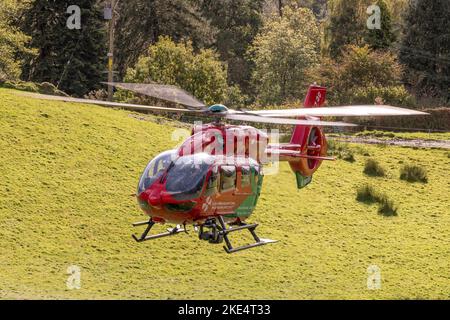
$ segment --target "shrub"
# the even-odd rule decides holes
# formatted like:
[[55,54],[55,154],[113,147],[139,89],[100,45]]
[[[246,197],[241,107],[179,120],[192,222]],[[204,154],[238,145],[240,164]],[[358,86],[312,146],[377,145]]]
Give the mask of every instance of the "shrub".
[[335,156],[339,159],[350,162],[354,162],[356,161],[353,150],[351,149],[347,143],[342,143],[331,140],[330,140],[326,143],[328,143],[328,154]]
[[356,200],[368,204],[378,203],[379,205],[378,212],[384,216],[397,216],[398,209],[393,200],[389,199],[387,195],[377,192],[371,185],[365,184],[357,189],[357,195]]
[[378,198],[377,194],[374,188],[370,185],[369,184],[365,184],[357,189],[357,198],[356,196],[357,201],[368,203],[373,203],[377,202],[377,198]]
[[329,104],[347,104],[351,102],[374,103],[377,98],[385,103],[391,103],[410,107],[414,101],[402,85],[401,81],[403,72],[402,67],[397,60],[395,54],[388,52],[372,50],[367,46],[360,47],[353,45],[346,47],[341,58],[336,61],[326,59],[320,66],[311,68],[310,73],[311,78],[329,88],[327,95]]
[[383,87],[373,86],[367,87],[357,88],[353,91],[353,95],[354,96],[350,97],[349,103],[354,104],[374,104],[374,103],[395,105],[400,106],[409,107],[409,108],[413,107],[417,104],[414,99],[402,85],[397,86],[393,86]]
[[356,160],[352,151],[348,151],[350,152],[345,153],[342,158],[345,161],[350,162],[352,163],[356,161]]
[[[218,55],[215,51],[208,49],[202,49],[196,52],[191,42],[181,43],[176,43],[168,37],[161,37],[158,42],[150,46],[146,54],[140,57],[136,65],[132,68],[128,69],[124,81],[134,83],[157,83],[177,86],[187,91],[204,102],[209,105],[215,103],[223,103],[226,97],[228,88],[227,81],[227,68],[220,60]],[[121,101],[126,100],[133,96],[128,93],[124,94],[119,91],[116,96]]]
[[363,171],[366,175],[378,177],[382,177],[385,176],[385,171],[384,169],[376,160],[372,159],[367,159],[365,164],[364,171]]
[[398,216],[397,211],[398,209],[392,200],[390,200],[387,196],[383,194],[378,196],[379,207],[378,212],[383,215],[386,216]]
[[422,167],[415,165],[405,165],[401,168],[400,173],[400,179],[403,180],[410,182],[418,182],[427,183],[428,179],[426,170]]

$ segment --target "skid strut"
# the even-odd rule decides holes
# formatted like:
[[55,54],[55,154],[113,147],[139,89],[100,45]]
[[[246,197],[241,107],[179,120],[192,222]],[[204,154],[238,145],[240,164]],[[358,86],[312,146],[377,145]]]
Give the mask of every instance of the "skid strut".
[[[258,224],[247,224],[241,223],[239,226],[227,228],[224,220],[222,216],[220,216],[216,219],[218,219],[219,224],[217,224],[215,219],[208,220],[205,224],[200,227],[199,238],[203,240],[209,240],[210,243],[220,243],[224,241],[226,245],[224,247],[225,251],[229,254],[248,249],[276,242],[278,242],[274,240],[266,239],[259,238],[255,231]],[[246,245],[238,247],[233,247],[229,238],[227,234],[234,232],[242,231],[243,230],[249,230],[255,241],[253,244]],[[204,232],[204,227],[208,228],[212,231],[208,232]]]
[[137,242],[142,242],[156,239],[164,237],[172,236],[182,232],[186,232],[185,226],[184,228],[176,227],[170,229],[169,228],[167,232],[153,235],[148,235],[148,234],[154,225],[156,223],[150,219],[149,221],[145,221],[141,222],[133,223],[133,227],[147,225],[146,229],[145,230],[139,238],[134,234],[132,234],[133,239]]

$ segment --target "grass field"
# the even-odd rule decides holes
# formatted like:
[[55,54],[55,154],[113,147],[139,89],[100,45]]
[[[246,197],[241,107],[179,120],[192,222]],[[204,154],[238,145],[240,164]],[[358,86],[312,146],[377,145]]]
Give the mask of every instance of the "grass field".
[[357,136],[368,136],[375,137],[381,139],[393,139],[393,138],[409,140],[414,140],[418,139],[423,140],[450,140],[450,132],[391,132],[375,130],[373,131],[365,131],[354,134]]
[[[267,176],[259,204],[251,221],[260,222],[259,233],[264,238],[279,239],[279,243],[228,256],[221,247],[198,241],[194,233],[142,244],[133,243],[130,234],[134,231],[129,223],[144,219],[133,197],[139,175],[150,158],[175,145],[171,140],[172,126],[139,120],[129,112],[74,104],[33,100],[16,96],[13,91],[0,88],[0,297],[4,299],[24,298],[29,299],[109,299],[113,298],[138,299],[322,299],[379,299],[450,298],[450,202],[449,153],[442,150],[415,150],[408,148],[373,146],[350,146],[355,153],[356,162],[326,162],[315,176],[312,185],[301,191],[296,190],[294,176],[287,165],[281,165],[279,175]],[[398,217],[385,217],[377,213],[377,206],[360,203],[355,200],[357,187],[368,182],[393,199],[399,207]],[[419,164],[428,170],[429,184],[409,183],[399,180],[399,168],[406,163]],[[376,159],[387,170],[387,177],[371,179],[363,174],[364,160],[370,157]],[[81,267],[81,290],[70,290],[66,287],[67,269],[71,264]],[[382,285],[380,290],[367,290],[367,268],[375,264],[381,269]]]

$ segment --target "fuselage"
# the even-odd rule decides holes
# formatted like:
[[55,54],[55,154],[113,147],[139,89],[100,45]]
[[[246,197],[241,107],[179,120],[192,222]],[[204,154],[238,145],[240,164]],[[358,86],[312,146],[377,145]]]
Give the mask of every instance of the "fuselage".
[[255,208],[261,190],[263,179],[262,165],[265,160],[265,151],[269,140],[265,133],[252,127],[209,124],[194,128],[191,136],[177,149],[164,152],[149,162],[140,179],[137,193],[138,203],[142,210],[156,222],[167,222],[180,224],[187,223],[200,223],[208,218],[220,215],[231,221],[243,221],[250,216]]

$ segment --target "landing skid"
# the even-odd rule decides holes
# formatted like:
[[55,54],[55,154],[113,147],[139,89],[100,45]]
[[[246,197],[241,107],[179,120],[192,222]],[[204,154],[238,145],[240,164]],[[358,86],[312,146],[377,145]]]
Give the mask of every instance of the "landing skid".
[[[204,224],[200,226],[199,237],[202,240],[207,240],[211,243],[221,243],[225,241],[224,249],[228,254],[237,252],[268,244],[278,242],[275,240],[265,239],[259,238],[255,231],[258,224],[246,224],[241,222],[238,226],[234,227],[227,228],[224,220],[222,216],[219,216],[217,219],[219,223],[218,225],[215,218],[207,220]],[[237,247],[233,247],[229,238],[228,235],[233,232],[243,231],[244,230],[249,230],[255,241],[255,243],[247,245]],[[205,228],[209,229],[209,232],[205,232]]]
[[178,227],[178,226],[173,228],[167,229],[167,232],[153,235],[148,235],[148,234],[152,228],[155,223],[151,218],[149,221],[145,221],[141,222],[133,223],[133,227],[147,225],[146,229],[145,230],[140,237],[138,237],[134,234],[132,234],[133,239],[137,242],[142,242],[156,239],[175,235],[183,232],[187,233],[186,229]]

